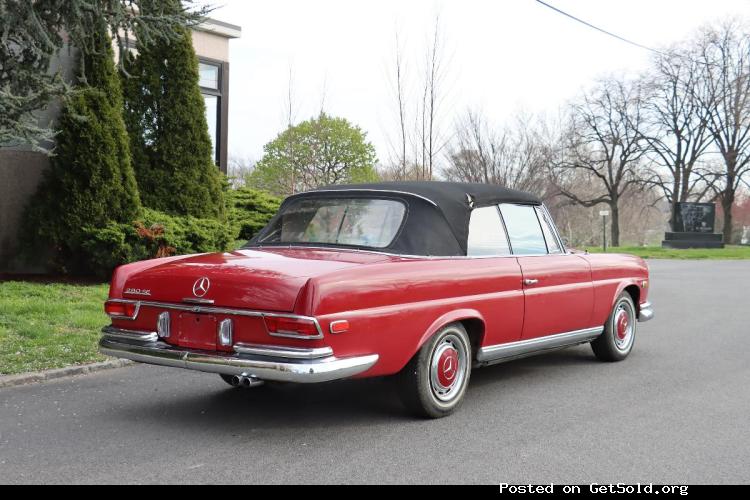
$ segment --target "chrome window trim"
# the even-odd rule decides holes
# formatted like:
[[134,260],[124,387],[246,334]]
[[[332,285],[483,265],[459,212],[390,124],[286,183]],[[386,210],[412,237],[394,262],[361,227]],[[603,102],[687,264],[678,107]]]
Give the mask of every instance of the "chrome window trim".
[[197,314],[201,313],[208,314],[219,314],[261,318],[268,317],[277,317],[306,320],[313,322],[319,335],[310,336],[308,335],[284,334],[274,334],[269,332],[269,335],[283,337],[314,340],[323,338],[323,332],[318,321],[315,317],[298,315],[289,313],[276,313],[261,311],[219,307],[194,305],[187,305],[154,301],[124,301],[127,302],[137,302],[137,309],[140,310],[140,307],[152,307],[191,312]]
[[[558,239],[552,228],[552,224],[549,220],[548,216],[541,206],[536,206],[535,208],[536,214],[540,224],[547,249],[547,253],[550,255],[559,255],[564,254],[563,248],[560,244]],[[552,245],[556,243],[557,245],[557,250],[553,251]],[[544,230],[546,226],[547,231]]]
[[[564,243],[554,220],[545,204],[540,205],[548,221],[554,236],[557,240],[558,244],[562,251],[561,254],[570,254]],[[553,255],[558,255],[557,253]]]
[[603,327],[594,327],[569,332],[506,343],[487,346],[480,348],[477,354],[477,361],[481,364],[491,364],[535,354],[546,350],[570,346],[590,341],[601,335],[604,329]]
[[307,348],[277,346],[260,344],[238,343],[234,345],[234,351],[239,354],[244,354],[295,359],[315,359],[324,358],[333,355],[333,351],[331,347]]

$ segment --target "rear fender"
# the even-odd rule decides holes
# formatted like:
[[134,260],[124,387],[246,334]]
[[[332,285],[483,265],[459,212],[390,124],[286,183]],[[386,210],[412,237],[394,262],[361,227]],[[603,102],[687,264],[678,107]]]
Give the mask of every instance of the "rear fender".
[[[458,309],[444,314],[435,320],[425,332],[420,339],[415,351],[415,353],[436,333],[443,327],[449,324],[463,320],[469,319],[481,321],[484,326],[486,323],[480,312],[474,309]],[[479,339],[479,344],[481,345],[483,339]]]

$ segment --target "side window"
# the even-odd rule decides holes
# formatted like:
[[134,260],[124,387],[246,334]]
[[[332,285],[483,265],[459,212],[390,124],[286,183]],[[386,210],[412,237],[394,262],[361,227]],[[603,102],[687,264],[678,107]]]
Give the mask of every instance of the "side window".
[[547,212],[540,207],[536,208],[538,218],[539,218],[547,245],[549,253],[554,254],[558,254],[562,253],[562,249],[555,235],[552,223]]
[[492,206],[474,209],[471,213],[469,228],[468,244],[467,251],[467,256],[479,256],[510,255],[510,250],[506,235],[498,210],[496,206]]
[[547,254],[547,248],[541,226],[534,206],[529,205],[501,204],[501,210],[514,254],[519,255],[524,255]]

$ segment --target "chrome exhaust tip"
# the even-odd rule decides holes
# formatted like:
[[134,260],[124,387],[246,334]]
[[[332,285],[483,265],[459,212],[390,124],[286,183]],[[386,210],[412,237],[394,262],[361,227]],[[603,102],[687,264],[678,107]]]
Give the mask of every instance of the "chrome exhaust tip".
[[241,385],[243,377],[238,376],[234,375],[236,376],[232,376],[230,380],[231,384],[231,385],[236,387],[240,385]]
[[245,388],[256,387],[265,384],[262,380],[252,377],[245,376],[239,377],[240,381],[240,385]]

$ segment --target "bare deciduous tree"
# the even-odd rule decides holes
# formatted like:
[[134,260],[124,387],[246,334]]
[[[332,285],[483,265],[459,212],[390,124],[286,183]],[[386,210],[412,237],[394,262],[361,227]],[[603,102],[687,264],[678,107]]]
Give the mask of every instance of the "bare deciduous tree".
[[395,60],[393,66],[392,80],[397,107],[399,137],[391,140],[391,164],[386,168],[385,177],[399,180],[410,179],[432,179],[437,171],[437,161],[441,156],[446,144],[442,122],[442,106],[445,94],[444,82],[447,63],[445,56],[445,44],[439,16],[436,16],[431,35],[424,55],[423,76],[418,85],[410,85],[407,77],[413,73],[407,71],[409,66],[406,61],[398,30],[395,36]]
[[496,132],[487,122],[486,118],[479,112],[468,110],[465,115],[456,122],[452,141],[448,146],[446,157],[447,166],[441,172],[447,180],[495,184],[510,188],[542,193],[547,190],[547,167],[549,160],[549,146],[539,127],[535,127],[527,116],[517,116],[512,127],[506,127]]
[[[583,96],[579,102],[572,105],[569,131],[565,133],[562,142],[563,147],[552,163],[554,177],[561,194],[575,203],[588,207],[604,203],[609,206],[611,213],[611,240],[613,246],[618,246],[620,241],[620,201],[625,194],[636,187],[640,179],[637,170],[645,151],[639,130],[643,127],[642,90],[640,83],[616,79],[601,80],[595,89]],[[599,188],[593,193],[583,193],[579,188],[581,175],[592,181]]]
[[395,33],[395,58],[393,62],[393,74],[390,80],[396,101],[398,120],[398,136],[393,140],[389,133],[390,150],[390,165],[386,168],[385,177],[395,180],[409,179],[408,157],[407,152],[408,142],[406,102],[408,97],[406,87],[407,75],[403,55],[403,47],[398,28]]
[[724,239],[727,244],[731,242],[733,226],[732,215],[732,208],[745,177],[750,171],[750,35],[738,22],[729,22],[717,27],[711,27],[704,30],[695,50],[694,57],[706,67],[705,75],[706,93],[701,95],[701,101],[708,119],[707,126],[715,147],[723,158],[724,168],[713,176],[716,183],[713,189],[722,206]]
[[700,102],[707,89],[704,83],[706,67],[682,51],[673,50],[660,54],[654,61],[653,73],[646,77],[647,96],[644,105],[646,117],[642,131],[649,150],[649,162],[644,183],[656,187],[670,204],[670,225],[673,230],[678,203],[703,198],[711,185],[704,182],[705,172],[700,171],[700,161],[712,141],[707,128],[708,123],[707,110]]
[[433,177],[435,159],[441,152],[445,145],[438,122],[438,116],[442,99],[442,86],[444,79],[444,48],[439,16],[436,16],[433,31],[431,43],[427,50],[426,59],[424,93],[422,109],[422,122],[423,166],[424,170],[423,177],[429,180]]
[[[293,158],[292,152],[294,148],[295,137],[292,132],[295,120],[294,95],[294,74],[292,65],[290,63],[288,77],[287,100],[285,108],[285,116],[287,124],[287,128],[290,132],[287,136],[287,154],[289,158]],[[290,170],[290,185],[289,187],[291,194],[295,194],[297,183],[296,175],[298,168],[295,167]]]

